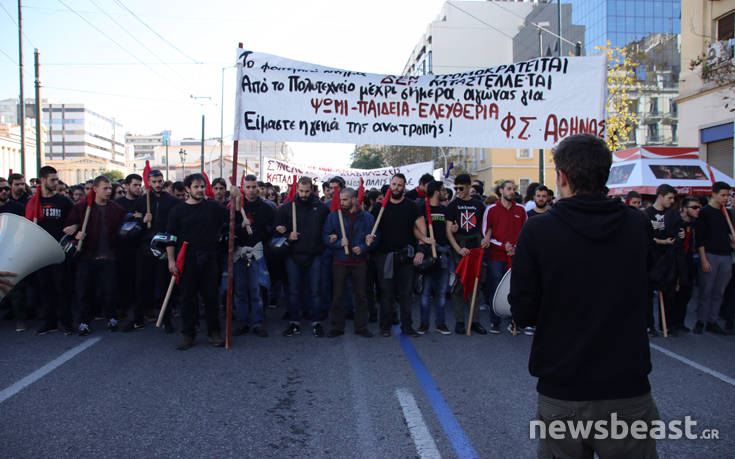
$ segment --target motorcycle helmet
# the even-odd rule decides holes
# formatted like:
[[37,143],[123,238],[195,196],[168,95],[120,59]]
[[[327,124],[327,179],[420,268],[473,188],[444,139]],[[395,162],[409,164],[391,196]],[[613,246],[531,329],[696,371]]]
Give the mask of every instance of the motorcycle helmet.
[[152,239],[150,245],[151,252],[153,256],[161,260],[167,260],[167,255],[166,248],[169,246],[175,246],[177,242],[177,237],[173,235],[166,233],[157,233]]

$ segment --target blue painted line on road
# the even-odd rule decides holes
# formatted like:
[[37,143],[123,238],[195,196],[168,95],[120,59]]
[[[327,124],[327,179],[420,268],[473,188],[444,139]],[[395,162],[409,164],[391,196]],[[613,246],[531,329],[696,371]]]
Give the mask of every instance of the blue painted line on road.
[[398,335],[400,343],[439,421],[455,452],[459,458],[475,458],[479,457],[478,453],[474,449],[468,437],[460,425],[457,419],[438,388],[433,378],[417,352],[410,338],[402,334],[398,326],[394,326],[394,332]]

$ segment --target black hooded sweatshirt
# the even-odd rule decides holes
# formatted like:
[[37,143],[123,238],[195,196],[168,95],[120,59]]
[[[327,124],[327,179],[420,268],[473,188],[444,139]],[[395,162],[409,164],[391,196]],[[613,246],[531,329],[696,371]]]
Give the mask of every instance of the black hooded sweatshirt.
[[297,195],[293,202],[283,204],[277,211],[275,226],[283,226],[287,228],[285,235],[289,235],[293,228],[292,219],[292,206],[296,203],[297,230],[299,234],[299,239],[289,242],[290,248],[290,254],[305,264],[311,261],[313,257],[324,252],[325,248],[322,242],[322,229],[331,210],[313,194],[311,194],[309,200],[303,203]]
[[529,362],[530,374],[539,378],[537,389],[539,393],[556,399],[578,401],[629,398],[650,392],[648,377],[651,367],[647,329],[647,313],[650,308],[647,273],[651,263],[652,237],[651,225],[643,213],[602,195],[581,195],[560,200],[548,212],[528,220],[521,231],[513,261],[509,300],[513,317],[519,327],[536,326]]

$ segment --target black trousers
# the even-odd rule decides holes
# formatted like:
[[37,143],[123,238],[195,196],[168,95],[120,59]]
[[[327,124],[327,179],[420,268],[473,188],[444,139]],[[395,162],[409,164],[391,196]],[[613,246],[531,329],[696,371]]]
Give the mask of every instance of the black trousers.
[[354,330],[358,331],[367,327],[368,321],[368,313],[366,293],[367,271],[367,264],[364,263],[360,265],[350,266],[334,263],[332,266],[332,302],[330,316],[333,328],[344,331],[345,327],[345,316],[344,297],[347,284],[347,279],[351,277],[355,303],[354,316]]
[[[676,294],[674,286],[661,289],[664,302],[664,309],[666,317],[666,321],[667,329],[671,329],[673,324],[672,319],[678,319],[680,314],[677,312],[676,303]],[[648,327],[652,329],[654,328],[654,308],[658,307],[659,320],[658,325],[659,329],[663,330],[662,321],[662,317],[660,313],[660,296],[651,289],[649,289],[649,298],[656,298],[655,306],[652,305],[649,309],[648,320]]]
[[[401,264],[398,261],[398,257],[391,253],[377,253],[375,257],[377,275],[381,293],[380,311],[380,315],[379,319],[381,331],[389,331],[392,324],[393,303],[397,300],[399,305],[400,313],[401,330],[405,331],[412,328],[412,291],[414,279],[414,268],[411,263]],[[385,261],[388,256],[395,256],[393,277],[389,279],[386,278],[384,272]]]
[[[136,279],[135,283],[136,297],[134,312],[134,321],[141,324],[144,320],[145,311],[160,307],[170,281],[170,274],[168,270],[168,260],[160,260],[150,255],[147,247],[141,246],[136,255]],[[169,307],[164,318],[168,320],[170,316],[171,307]],[[156,287],[157,283],[159,287],[158,292],[156,292]]]
[[218,298],[219,274],[216,252],[197,252],[187,252],[184,269],[180,284],[183,300],[182,323],[182,335],[193,337],[196,333],[196,326],[199,320],[199,302],[198,298],[200,294],[204,302],[208,333],[210,335],[220,331]]
[[115,306],[114,297],[117,287],[117,262],[113,259],[80,259],[77,263],[76,291],[79,310],[79,323],[89,324],[93,318],[95,306],[100,305],[99,309],[108,320],[115,317]]
[[118,285],[117,294],[115,298],[116,307],[121,313],[121,318],[127,316],[127,312],[136,300],[135,296],[136,288],[136,278],[137,248],[120,248],[118,258]]
[[38,297],[44,311],[46,324],[50,326],[56,326],[60,322],[64,327],[72,327],[72,317],[70,297],[71,292],[70,283],[71,276],[69,270],[70,265],[68,260],[60,264],[51,265],[41,269],[35,273],[35,281],[34,290],[38,293]]

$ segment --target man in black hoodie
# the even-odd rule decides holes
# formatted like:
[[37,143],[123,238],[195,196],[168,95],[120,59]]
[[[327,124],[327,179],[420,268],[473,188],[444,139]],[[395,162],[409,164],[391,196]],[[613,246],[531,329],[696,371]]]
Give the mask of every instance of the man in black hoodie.
[[[320,322],[326,318],[326,306],[319,302],[320,258],[325,249],[322,240],[322,230],[330,210],[313,194],[312,181],[309,177],[301,177],[298,181],[297,195],[292,202],[286,203],[279,208],[276,217],[276,232],[280,235],[287,235],[290,244],[289,253],[286,259],[286,268],[289,284],[288,291],[288,313],[289,325],[283,333],[284,336],[300,335],[300,304],[304,301],[310,303],[308,310],[312,325],[313,334],[317,337],[324,337],[325,333]],[[292,215],[292,206],[296,206],[296,231],[294,231]],[[300,295],[300,288],[302,284],[308,285],[307,295]]]
[[648,374],[651,370],[650,354],[647,333],[647,312],[650,307],[647,276],[652,246],[651,227],[643,213],[605,196],[605,187],[611,163],[611,154],[602,140],[590,134],[579,134],[563,140],[554,151],[558,187],[562,198],[546,213],[528,221],[521,231],[513,263],[509,300],[513,317],[519,327],[537,326],[529,361],[529,372],[538,378],[538,417],[542,426],[538,452],[540,457],[591,457],[595,452],[601,457],[656,457],[655,440],[648,435],[642,441],[628,436],[620,440],[598,439],[595,431],[589,438],[573,437],[567,432],[559,439],[543,438],[553,418],[580,422],[605,420],[610,427],[614,413],[617,422],[645,421],[648,433],[658,412],[650,393]]

